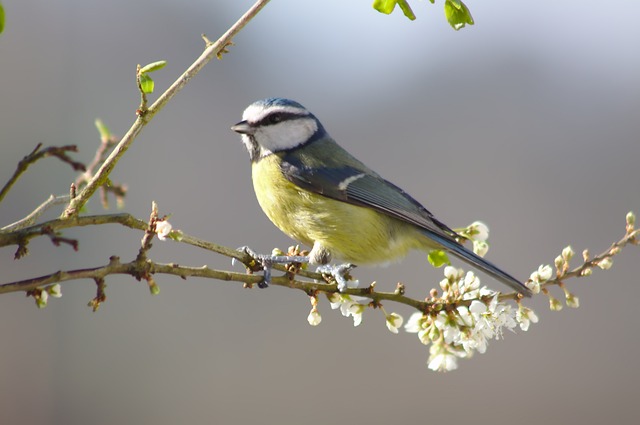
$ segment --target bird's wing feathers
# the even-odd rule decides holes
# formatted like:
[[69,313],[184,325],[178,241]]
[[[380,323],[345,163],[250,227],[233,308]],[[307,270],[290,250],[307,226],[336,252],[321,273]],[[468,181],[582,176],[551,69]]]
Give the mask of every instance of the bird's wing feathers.
[[355,160],[350,159],[351,163],[336,165],[329,162],[329,166],[312,167],[306,164],[304,159],[295,155],[283,155],[281,165],[282,173],[289,181],[306,190],[337,200],[374,209],[382,213],[417,226],[438,244],[464,261],[485,271],[490,275],[526,296],[531,296],[531,291],[515,278],[466,248],[455,239],[456,233],[446,225],[434,218],[432,214],[418,202],[401,189],[368,169]]
[[431,213],[418,202],[400,188],[377,175],[352,166],[317,168],[307,167],[295,158],[285,156],[281,164],[282,173],[289,181],[306,190],[326,196],[330,198],[360,206],[371,208],[398,219],[415,225],[430,233],[442,236],[457,244],[454,237],[457,233],[433,217]]

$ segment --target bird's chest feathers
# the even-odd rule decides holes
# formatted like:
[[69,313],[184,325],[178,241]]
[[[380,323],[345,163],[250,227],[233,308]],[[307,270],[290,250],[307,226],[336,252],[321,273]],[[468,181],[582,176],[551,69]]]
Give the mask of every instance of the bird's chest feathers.
[[300,226],[308,226],[313,214],[323,210],[318,203],[323,201],[322,197],[303,190],[285,178],[280,170],[279,159],[276,155],[270,155],[252,164],[252,177],[255,193],[260,206],[271,221],[286,234],[295,239],[308,244],[314,243],[305,233],[300,231]]

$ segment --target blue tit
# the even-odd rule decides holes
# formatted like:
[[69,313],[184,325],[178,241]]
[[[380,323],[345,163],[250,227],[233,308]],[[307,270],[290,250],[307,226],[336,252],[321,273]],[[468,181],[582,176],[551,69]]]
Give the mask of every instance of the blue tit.
[[465,247],[456,240],[457,234],[407,193],[372,170],[345,150],[330,136],[316,117],[300,104],[280,97],[256,101],[245,109],[242,121],[230,128],[240,134],[251,160],[253,185],[258,202],[266,215],[279,229],[293,239],[312,248],[307,261],[312,264],[327,264],[333,259],[359,264],[374,264],[389,263],[404,257],[411,249],[430,251],[436,249],[450,253],[526,296],[531,292],[518,280]]

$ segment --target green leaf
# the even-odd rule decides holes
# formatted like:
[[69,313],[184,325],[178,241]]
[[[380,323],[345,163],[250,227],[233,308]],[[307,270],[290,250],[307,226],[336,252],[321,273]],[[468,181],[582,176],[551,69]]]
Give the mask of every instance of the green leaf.
[[146,65],[140,69],[140,74],[144,74],[154,72],[161,69],[165,67],[167,63],[166,61],[162,60],[163,61],[159,61],[151,63],[147,65]]
[[405,16],[411,20],[415,20],[416,17],[411,8],[406,0],[374,0],[373,4],[373,8],[378,11],[385,14],[391,14],[395,7],[397,3],[405,15]]
[[142,91],[146,94],[148,94],[153,93],[154,87],[154,81],[145,73],[141,73],[140,76],[140,84]]
[[2,33],[4,28],[5,18],[5,14],[4,9],[2,3],[0,3],[0,33]]
[[449,259],[447,255],[444,251],[440,250],[431,250],[428,255],[428,261],[434,268],[438,268],[444,265],[450,265]]
[[385,14],[391,14],[393,11],[397,2],[396,0],[374,0],[373,4],[373,8],[379,12]]
[[404,0],[402,0],[398,2],[398,3],[404,14],[407,18],[411,20],[415,20],[417,18],[416,17],[408,3]]
[[103,121],[99,119],[95,119],[95,125],[97,129],[99,132],[101,140],[108,140],[112,137],[110,131]]
[[446,0],[444,7],[446,17],[450,25],[456,30],[458,30],[466,26],[466,24],[473,25],[474,21],[467,6],[463,2],[459,0]]

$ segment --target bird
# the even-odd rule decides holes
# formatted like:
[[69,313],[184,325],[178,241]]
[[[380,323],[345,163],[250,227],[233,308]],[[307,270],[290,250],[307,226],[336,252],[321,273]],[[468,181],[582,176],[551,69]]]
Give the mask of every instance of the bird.
[[[253,102],[244,110],[241,121],[230,128],[239,134],[251,161],[253,186],[259,205],[274,225],[291,238],[311,248],[308,255],[296,257],[296,261],[327,266],[333,259],[348,262],[342,267],[331,268],[339,275],[352,263],[359,265],[392,263],[406,256],[411,250],[444,250],[525,296],[531,296],[531,291],[520,281],[467,248],[457,240],[460,236],[437,218],[420,203],[400,188],[382,177],[344,149],[330,136],[318,118],[299,103],[289,99],[273,97]],[[274,257],[260,256],[267,262],[291,262],[287,256]],[[339,290],[345,290],[345,279],[338,279]]]

